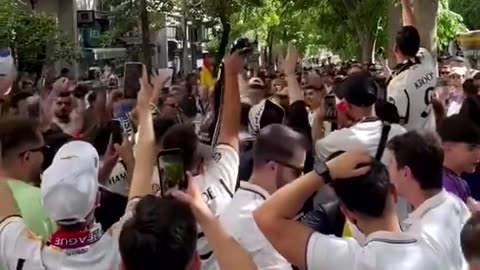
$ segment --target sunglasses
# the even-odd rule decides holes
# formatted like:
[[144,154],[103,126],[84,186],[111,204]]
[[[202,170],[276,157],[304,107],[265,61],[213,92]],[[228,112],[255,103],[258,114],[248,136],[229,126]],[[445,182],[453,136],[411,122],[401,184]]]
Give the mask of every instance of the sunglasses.
[[297,166],[286,163],[287,162],[276,161],[272,160],[275,162],[292,170],[294,174],[294,176],[298,178],[299,177],[303,174],[304,168],[302,167],[297,167]]

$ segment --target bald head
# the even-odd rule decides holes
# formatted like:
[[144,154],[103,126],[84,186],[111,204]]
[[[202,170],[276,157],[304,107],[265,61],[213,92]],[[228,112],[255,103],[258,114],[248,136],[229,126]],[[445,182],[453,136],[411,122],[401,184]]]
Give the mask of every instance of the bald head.
[[257,137],[254,146],[254,167],[262,166],[262,165],[269,161],[276,161],[281,163],[290,164],[303,163],[305,152],[307,148],[307,143],[303,135],[293,130],[287,126],[279,124],[272,124],[262,128]]

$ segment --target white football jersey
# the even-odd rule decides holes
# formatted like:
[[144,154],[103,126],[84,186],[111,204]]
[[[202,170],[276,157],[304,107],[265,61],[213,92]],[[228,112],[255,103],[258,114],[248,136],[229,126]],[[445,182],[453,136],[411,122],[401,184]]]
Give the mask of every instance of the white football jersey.
[[[203,174],[194,177],[194,181],[197,183],[200,190],[205,201],[214,215],[218,217],[223,210],[231,201],[237,185],[239,162],[239,156],[236,150],[230,146],[225,144],[220,144],[215,147],[213,157],[210,164],[206,168]],[[202,269],[215,269],[216,265],[215,260],[209,260],[213,255],[213,251],[209,246],[206,238],[203,232],[200,232],[198,237],[197,250],[199,256],[202,261]]]
[[435,88],[438,76],[435,63],[430,53],[422,47],[419,52],[419,56],[420,62],[410,67],[393,78],[389,84],[387,90],[388,101],[396,106],[402,123],[407,130],[421,130],[425,129],[431,131],[435,131],[435,117],[431,103]]

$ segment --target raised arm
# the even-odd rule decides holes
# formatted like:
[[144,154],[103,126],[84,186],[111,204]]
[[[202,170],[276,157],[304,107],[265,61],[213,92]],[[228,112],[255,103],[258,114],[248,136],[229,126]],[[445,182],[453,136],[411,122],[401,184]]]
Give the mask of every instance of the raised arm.
[[239,86],[238,75],[243,69],[245,61],[238,53],[235,53],[225,59],[225,88],[221,108],[222,106],[221,121],[221,126],[217,143],[220,144],[225,144],[229,145],[238,151],[239,147],[239,142],[238,137],[240,125],[241,106],[240,101]]
[[191,174],[188,174],[189,183],[186,192],[177,191],[172,194],[178,199],[188,203],[191,207],[197,221],[204,232],[210,246],[214,252],[220,270],[255,270],[257,268],[252,259],[249,255],[241,246],[223,227],[220,222],[210,210],[204,201],[201,194],[196,185],[192,180]]
[[401,0],[402,8],[402,14],[403,26],[412,26],[416,28],[416,21],[413,13],[412,6],[410,0]]
[[129,200],[130,200],[136,197],[142,197],[152,193],[151,180],[155,164],[155,140],[152,117],[150,110],[150,103],[153,93],[153,88],[148,81],[148,78],[145,66],[141,82],[141,89],[138,94],[137,101],[137,108],[139,127],[139,135],[136,152],[137,152],[133,174],[129,194]]
[[[307,199],[317,191],[321,189],[325,186],[324,179],[315,171],[299,178],[290,184],[286,185],[276,192],[261,206],[254,213],[254,218],[259,228],[275,249],[291,263],[297,266],[301,269],[306,269],[306,255],[309,238],[313,231],[306,226],[294,220],[294,218],[302,207]],[[326,164],[332,178],[344,178],[362,175],[369,170],[365,167],[357,169],[357,165],[368,163],[371,159],[367,152],[356,152],[344,154]]]
[[282,65],[284,73],[285,71],[286,80],[288,84],[288,94],[290,105],[297,101],[305,99],[304,98],[300,85],[297,80],[296,73],[296,67],[298,60],[298,54],[295,48],[292,44],[289,44],[287,55]]

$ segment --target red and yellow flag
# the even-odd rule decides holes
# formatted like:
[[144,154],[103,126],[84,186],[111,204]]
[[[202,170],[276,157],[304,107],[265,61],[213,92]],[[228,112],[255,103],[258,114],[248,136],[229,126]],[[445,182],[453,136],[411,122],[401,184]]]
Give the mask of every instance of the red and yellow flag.
[[200,86],[207,86],[208,88],[212,88],[214,85],[214,80],[208,54],[204,54],[203,61],[203,65],[200,74]]

